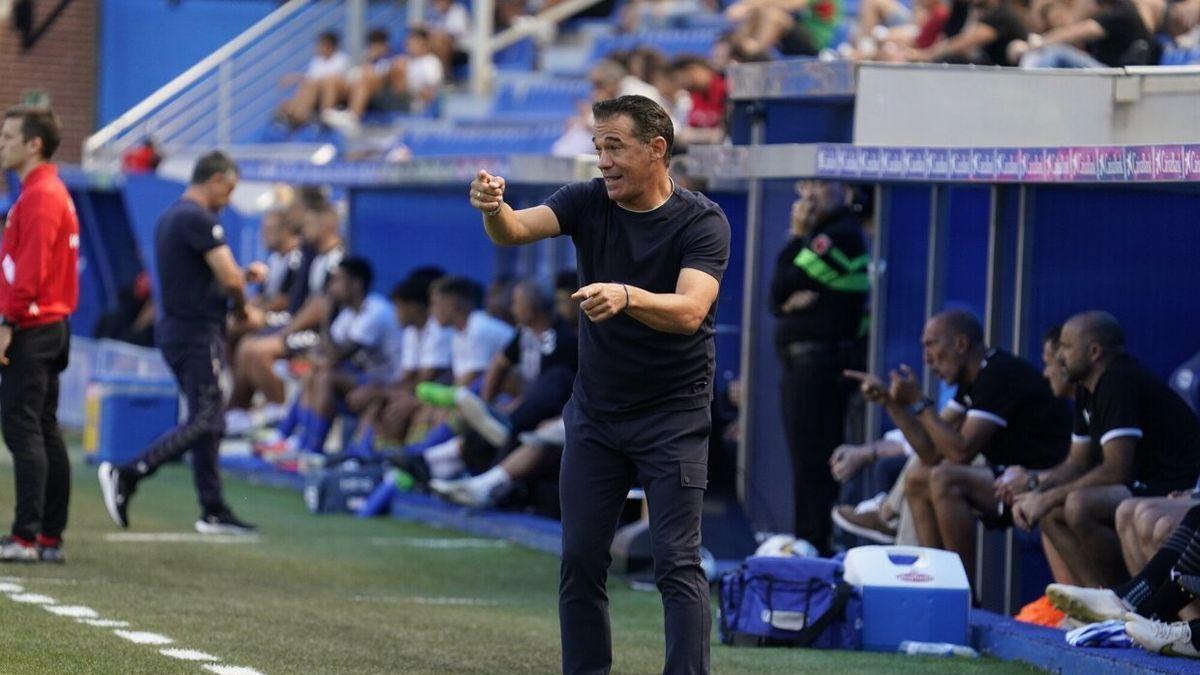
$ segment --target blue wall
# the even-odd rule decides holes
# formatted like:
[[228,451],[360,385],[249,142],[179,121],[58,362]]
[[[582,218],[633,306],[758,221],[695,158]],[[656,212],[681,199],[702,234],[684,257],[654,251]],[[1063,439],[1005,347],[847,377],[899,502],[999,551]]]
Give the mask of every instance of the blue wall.
[[269,0],[181,0],[175,3],[164,0],[102,0],[100,21],[97,114],[98,127],[105,125],[191,66],[271,12],[280,3]]

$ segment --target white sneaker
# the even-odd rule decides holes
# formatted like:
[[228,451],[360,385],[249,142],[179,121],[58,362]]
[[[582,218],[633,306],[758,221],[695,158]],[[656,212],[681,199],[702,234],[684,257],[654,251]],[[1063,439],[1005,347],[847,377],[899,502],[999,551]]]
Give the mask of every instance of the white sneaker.
[[362,128],[360,120],[354,114],[347,110],[327,109],[321,113],[321,119],[325,124],[341,133],[346,137],[351,139],[358,138],[362,132]]
[[1131,613],[1126,616],[1126,632],[1130,639],[1147,651],[1167,655],[1200,658],[1200,653],[1191,642],[1192,632],[1188,622],[1166,623],[1149,619]]
[[1046,596],[1051,604],[1068,615],[1087,623],[1095,623],[1115,619],[1124,619],[1133,609],[1110,589],[1094,589],[1062,584],[1049,584],[1046,589]]
[[452,480],[432,479],[429,484],[430,489],[440,497],[454,504],[475,508],[487,506],[486,500],[481,500],[468,484],[469,480]]
[[455,405],[464,420],[492,446],[498,448],[502,448],[508,443],[510,436],[510,430],[504,424],[494,417],[482,399],[465,387],[460,387],[455,393]]

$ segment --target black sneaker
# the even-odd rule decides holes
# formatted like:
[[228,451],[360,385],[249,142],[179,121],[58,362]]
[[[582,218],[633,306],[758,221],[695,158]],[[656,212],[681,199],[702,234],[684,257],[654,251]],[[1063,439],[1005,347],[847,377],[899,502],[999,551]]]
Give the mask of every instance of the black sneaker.
[[195,524],[196,531],[202,534],[248,535],[257,534],[258,527],[239,520],[229,509],[204,515]]
[[106,509],[111,518],[118,527],[127,528],[128,524],[127,510],[129,501],[135,489],[136,480],[110,462],[102,462],[98,470],[98,477]]
[[38,555],[36,547],[32,544],[11,536],[6,536],[0,539],[0,562],[12,562],[33,563],[38,561]]

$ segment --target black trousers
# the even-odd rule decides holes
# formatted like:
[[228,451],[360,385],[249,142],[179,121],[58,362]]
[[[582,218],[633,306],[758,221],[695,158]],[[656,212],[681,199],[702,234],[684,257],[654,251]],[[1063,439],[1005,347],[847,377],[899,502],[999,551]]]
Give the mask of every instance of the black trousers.
[[68,364],[70,336],[67,322],[61,322],[15,331],[7,353],[10,364],[0,368],[0,422],[5,443],[13,456],[16,500],[15,516],[11,534],[32,543],[39,534],[50,539],[60,539],[67,523],[70,492],[70,465],[65,445],[57,421],[60,374]]
[[611,544],[628,491],[638,478],[647,494],[652,535],[655,579],[662,596],[665,620],[665,674],[696,674],[709,672],[709,637],[711,629],[708,582],[700,564],[700,529],[703,498],[707,482],[707,456],[711,420],[709,407],[689,411],[652,413],[631,420],[608,421],[592,418],[572,398],[563,411],[567,437],[560,469],[560,496],[563,530],[559,607],[564,674],[608,674],[612,665],[612,646],[606,586]]
[[223,398],[218,379],[225,362],[225,337],[218,331],[209,336],[202,336],[195,340],[163,342],[160,348],[187,402],[187,418],[183,423],[154,441],[140,456],[123,467],[145,477],[152,475],[159,467],[191,450],[194,481],[200,505],[205,514],[219,512],[227,508],[223,499],[218,463],[220,442],[224,431]]
[[844,349],[833,342],[801,342],[781,349],[782,372],[781,381],[782,418],[793,469],[794,505],[794,535],[808,541],[824,554],[829,552],[832,527],[830,512],[838,493],[838,485],[832,476],[828,463],[834,449],[843,442],[846,409],[853,389],[842,376],[842,370],[852,364]]

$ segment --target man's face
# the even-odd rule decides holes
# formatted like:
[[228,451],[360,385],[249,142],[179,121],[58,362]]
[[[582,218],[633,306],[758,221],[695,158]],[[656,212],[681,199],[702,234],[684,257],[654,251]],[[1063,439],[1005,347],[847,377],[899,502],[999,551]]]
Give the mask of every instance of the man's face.
[[603,176],[608,197],[619,203],[634,203],[650,187],[658,167],[663,165],[661,157],[655,157],[652,146],[639,140],[633,133],[633,121],[628,115],[620,114],[595,123],[594,143],[599,157],[598,166]]
[[386,40],[370,42],[368,46],[369,60],[373,61],[381,59],[387,56],[390,50],[390,46]]
[[317,55],[323,58],[329,58],[335,53],[336,48],[331,41],[321,39],[317,41],[316,50],[315,49]]
[[207,184],[212,208],[213,211],[219,211],[227,206],[230,202],[232,194],[236,188],[238,181],[238,174],[233,171],[228,171],[220,174],[214,175]]
[[329,294],[334,301],[339,304],[349,303],[352,281],[342,268],[338,267],[330,271],[328,290]]
[[406,300],[394,300],[394,307],[397,320],[401,326],[406,327],[415,326],[419,327],[421,322],[421,312],[422,306],[418,303]]
[[41,141],[36,138],[25,141],[22,136],[21,130],[22,122],[21,118],[5,118],[0,129],[0,170],[8,171],[18,169],[23,166],[32,155],[37,152],[37,144]]
[[948,384],[958,384],[966,359],[967,350],[965,346],[966,340],[951,334],[940,320],[934,319],[926,324],[922,336],[923,360],[934,374]]
[[430,53],[430,49],[428,40],[419,36],[413,35],[406,38],[406,51],[409,56],[416,57],[423,56]]
[[814,217],[820,217],[833,211],[845,203],[845,188],[841,183],[829,181],[809,180],[802,180],[797,183],[797,191],[799,198],[810,204],[810,214]]
[[263,217],[261,228],[261,236],[264,247],[271,252],[276,252],[280,251],[282,247],[283,231],[282,216],[277,213],[270,213]]
[[1069,398],[1073,393],[1073,388],[1067,378],[1066,373],[1059,361],[1057,355],[1057,344],[1051,340],[1044,342],[1042,358],[1043,362],[1043,376],[1048,382],[1055,398]]
[[448,327],[453,325],[455,304],[454,298],[444,293],[435,291],[431,294],[430,305],[430,312],[440,326]]
[[1058,361],[1069,382],[1076,384],[1083,382],[1092,371],[1094,364],[1089,353],[1091,344],[1085,338],[1077,322],[1068,321],[1062,331],[1058,349]]

